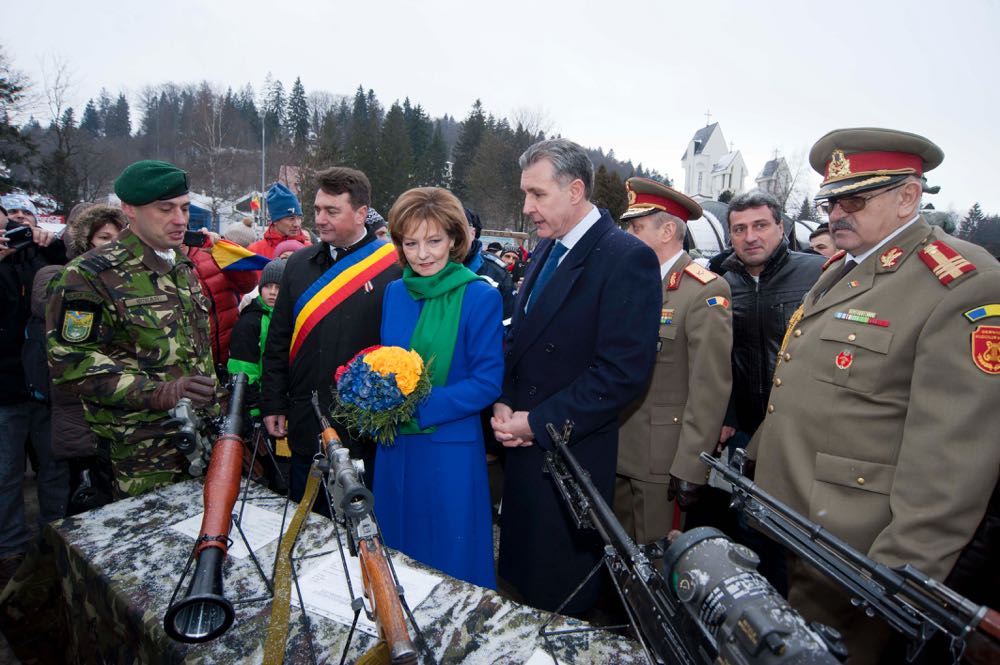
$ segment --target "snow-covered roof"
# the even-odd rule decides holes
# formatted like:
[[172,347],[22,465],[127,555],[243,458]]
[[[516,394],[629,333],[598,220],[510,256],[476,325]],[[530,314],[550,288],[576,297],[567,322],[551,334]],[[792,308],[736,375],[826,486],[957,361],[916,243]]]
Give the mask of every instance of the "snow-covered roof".
[[735,161],[741,156],[738,150],[733,152],[730,152],[720,158],[712,167],[712,172],[716,173],[724,171],[730,168]]

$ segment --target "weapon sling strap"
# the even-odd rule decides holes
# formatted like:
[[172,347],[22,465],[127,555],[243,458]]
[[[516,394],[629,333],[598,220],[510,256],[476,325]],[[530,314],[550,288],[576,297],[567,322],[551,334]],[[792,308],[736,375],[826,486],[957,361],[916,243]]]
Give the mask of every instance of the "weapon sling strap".
[[291,579],[291,554],[303,523],[311,510],[317,495],[322,475],[315,462],[310,469],[303,496],[285,534],[281,540],[277,555],[273,597],[267,637],[264,649],[264,665],[281,665],[284,659],[289,626]]

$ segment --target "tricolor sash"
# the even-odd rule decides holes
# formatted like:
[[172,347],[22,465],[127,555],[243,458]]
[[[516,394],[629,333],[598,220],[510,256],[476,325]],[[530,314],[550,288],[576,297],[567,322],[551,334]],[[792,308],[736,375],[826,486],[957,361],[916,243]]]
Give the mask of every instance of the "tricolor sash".
[[365,284],[397,261],[397,254],[393,245],[383,240],[375,240],[339,260],[313,283],[305,291],[296,301],[293,312],[294,325],[289,355],[289,365],[293,362],[305,340],[321,320],[335,308]]

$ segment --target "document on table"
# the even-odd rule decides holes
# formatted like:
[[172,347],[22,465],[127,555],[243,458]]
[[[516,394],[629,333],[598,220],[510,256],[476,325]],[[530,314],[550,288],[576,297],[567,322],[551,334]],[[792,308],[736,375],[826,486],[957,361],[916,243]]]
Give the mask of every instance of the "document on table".
[[[310,567],[298,578],[305,609],[348,626],[353,622],[354,613],[351,607],[352,598],[348,590],[340,553],[336,550]],[[408,605],[412,610],[425,600],[442,578],[402,564],[398,559],[394,559],[393,564]],[[345,550],[347,563],[354,595],[364,598],[358,557],[349,556]],[[373,636],[377,636],[377,630],[373,622],[369,620],[363,609],[359,615],[357,628]],[[297,594],[293,594],[292,605],[297,605]],[[366,606],[370,607],[365,598]]]
[[[241,527],[254,552],[259,550],[279,537],[282,520],[282,516],[247,503],[242,516]],[[194,539],[199,538],[203,512],[170,526],[171,528]],[[233,542],[228,551],[228,555],[239,559],[247,558],[249,554],[240,533],[234,526],[230,532],[230,538]]]
[[523,665],[565,665],[562,661],[555,659],[542,647],[537,647],[528,660]]

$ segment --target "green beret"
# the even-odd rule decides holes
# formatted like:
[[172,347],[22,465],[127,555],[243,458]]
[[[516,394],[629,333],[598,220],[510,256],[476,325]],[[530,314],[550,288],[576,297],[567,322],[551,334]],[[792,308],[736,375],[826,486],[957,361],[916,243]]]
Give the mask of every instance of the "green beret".
[[160,200],[168,200],[188,193],[189,189],[186,172],[169,163],[153,160],[142,160],[127,166],[115,182],[114,191],[121,201],[130,205],[141,206]]

